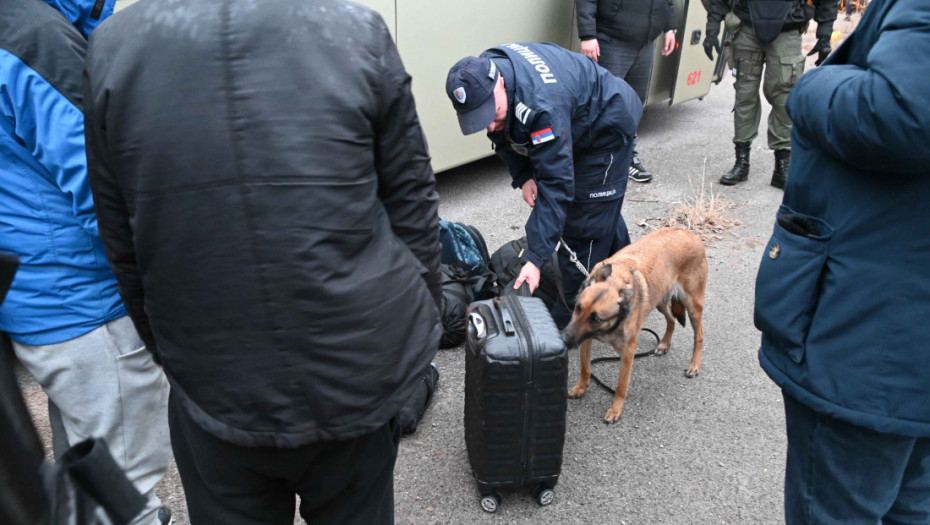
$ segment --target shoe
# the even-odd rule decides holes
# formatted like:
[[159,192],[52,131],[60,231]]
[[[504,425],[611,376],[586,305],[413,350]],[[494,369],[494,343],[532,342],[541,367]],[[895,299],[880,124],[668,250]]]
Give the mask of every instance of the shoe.
[[720,183],[726,185],[733,185],[748,180],[749,170],[750,166],[749,162],[751,143],[735,143],[736,160],[732,169],[720,178]]
[[172,515],[170,509],[166,507],[160,507],[157,512],[157,518],[161,525],[171,525],[172,521]]
[[629,170],[629,178],[634,181],[640,183],[648,183],[653,179],[653,175],[645,169],[635,154],[632,158]]
[[790,150],[787,149],[775,150],[775,165],[770,185],[780,189],[784,189],[790,163]]

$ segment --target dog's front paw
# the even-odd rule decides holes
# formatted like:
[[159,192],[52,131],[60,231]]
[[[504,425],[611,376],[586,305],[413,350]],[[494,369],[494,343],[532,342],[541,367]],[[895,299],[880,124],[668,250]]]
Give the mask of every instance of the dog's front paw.
[[657,356],[661,356],[665,355],[670,347],[670,345],[667,345],[659,344],[656,348],[655,352],[653,353]]
[[687,368],[684,373],[685,377],[689,378],[693,378],[699,375],[699,369],[693,368]]
[[617,422],[621,419],[622,411],[617,411],[612,408],[605,413],[604,422],[607,424],[612,424]]
[[568,390],[568,397],[573,398],[579,398],[584,396],[588,387],[576,384],[575,386]]

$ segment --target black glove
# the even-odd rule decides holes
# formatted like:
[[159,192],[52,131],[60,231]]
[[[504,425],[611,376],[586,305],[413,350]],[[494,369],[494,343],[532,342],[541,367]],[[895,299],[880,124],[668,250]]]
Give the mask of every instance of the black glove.
[[[820,66],[829,55],[832,50],[829,38],[818,38],[817,42],[815,45],[807,55],[808,56],[813,56],[816,52],[819,56],[815,62],[815,66]],[[706,41],[705,43],[705,49],[707,48]]]
[[720,25],[719,21],[715,23],[709,20],[706,27],[706,35],[703,44],[705,52],[710,60],[714,60],[713,51],[715,49],[719,55],[720,49],[720,44],[718,36],[720,29]]

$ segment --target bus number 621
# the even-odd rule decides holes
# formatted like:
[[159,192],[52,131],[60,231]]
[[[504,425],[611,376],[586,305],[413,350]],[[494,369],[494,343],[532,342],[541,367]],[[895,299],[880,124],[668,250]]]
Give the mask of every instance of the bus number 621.
[[689,73],[687,79],[687,85],[692,85],[696,84],[700,82],[701,72],[700,70]]

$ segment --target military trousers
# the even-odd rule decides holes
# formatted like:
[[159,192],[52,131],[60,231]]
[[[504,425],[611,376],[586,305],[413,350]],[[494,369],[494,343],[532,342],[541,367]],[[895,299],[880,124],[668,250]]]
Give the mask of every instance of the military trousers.
[[801,45],[801,33],[797,30],[784,31],[772,42],[765,44],[759,41],[751,25],[742,23],[736,33],[729,64],[735,77],[734,126],[734,143],[750,143],[756,138],[761,118],[761,101],[759,93],[760,83],[764,95],[771,107],[767,125],[768,147],[773,150],[790,149],[791,121],[784,107],[791,89],[804,71],[805,61]]

